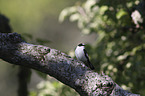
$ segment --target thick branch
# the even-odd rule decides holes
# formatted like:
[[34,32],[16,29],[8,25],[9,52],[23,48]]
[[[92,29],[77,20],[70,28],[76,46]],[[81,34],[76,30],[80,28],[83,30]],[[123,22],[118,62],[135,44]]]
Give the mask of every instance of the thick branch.
[[22,40],[20,35],[16,33],[10,33],[8,34],[4,33],[0,33],[0,58],[10,63],[22,66],[26,66],[26,67],[35,69],[50,75],[67,85],[75,89],[80,95],[85,96],[96,96],[101,95],[105,96],[107,95],[118,96],[127,95],[138,96],[138,95],[130,93],[124,90],[117,85],[111,78],[106,75],[103,74],[101,75],[97,73],[92,71],[88,68],[81,62],[74,59],[67,55],[66,54],[54,49],[51,49],[51,48],[39,45],[28,44]]

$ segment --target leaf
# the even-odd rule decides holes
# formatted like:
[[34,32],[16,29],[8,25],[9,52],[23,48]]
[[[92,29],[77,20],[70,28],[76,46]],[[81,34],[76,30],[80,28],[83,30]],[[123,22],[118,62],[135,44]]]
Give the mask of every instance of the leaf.
[[136,47],[133,48],[131,52],[131,55],[135,55],[137,51],[142,50],[140,49],[144,49],[143,48],[145,45],[145,44],[141,44],[143,45],[140,45]]
[[32,37],[32,34],[27,33],[23,33],[22,36],[24,36],[30,39],[32,39],[33,35]]
[[76,21],[80,18],[80,16],[77,12],[76,14],[72,14],[70,17],[70,21],[73,21],[71,22]]
[[32,34],[27,33],[23,33],[22,35],[22,39],[26,41],[29,39],[32,40],[33,38]]
[[127,12],[122,9],[118,12],[117,11],[116,17],[117,19],[121,19],[123,16],[127,15]]
[[29,94],[29,96],[37,96],[37,92],[34,91],[30,91]]
[[126,59],[129,54],[130,53],[126,52],[124,54],[117,57],[117,60],[120,61]]
[[101,6],[100,9],[100,13],[102,16],[105,12],[106,11],[108,10],[108,6]]
[[94,6],[97,2],[97,0],[87,0],[85,4],[84,3],[84,7],[86,11],[86,12],[90,12],[93,5]]
[[38,38],[37,37],[36,42],[38,42],[38,43],[43,45],[45,43],[50,43],[51,41],[44,39]]
[[59,22],[63,22],[67,17],[77,12],[77,7],[73,6],[75,7],[70,7],[63,10],[62,11],[59,16]]

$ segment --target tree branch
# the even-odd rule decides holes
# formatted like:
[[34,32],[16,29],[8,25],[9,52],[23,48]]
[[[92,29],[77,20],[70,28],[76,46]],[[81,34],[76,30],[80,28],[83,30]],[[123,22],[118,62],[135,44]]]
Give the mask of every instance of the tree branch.
[[124,90],[115,83],[111,78],[106,75],[102,74],[97,74],[99,73],[94,72],[87,67],[80,61],[74,59],[67,55],[66,54],[54,49],[40,45],[35,45],[27,43],[26,42],[22,40],[20,35],[16,33],[0,33],[0,58],[4,60],[13,64],[23,66],[37,70],[50,75],[57,79],[61,82],[71,87],[77,91],[80,95],[85,96],[96,96],[101,95],[105,96],[109,95],[116,96],[121,96],[123,95],[128,96],[126,95],[133,96],[140,96],[135,94],[129,93],[130,92]]

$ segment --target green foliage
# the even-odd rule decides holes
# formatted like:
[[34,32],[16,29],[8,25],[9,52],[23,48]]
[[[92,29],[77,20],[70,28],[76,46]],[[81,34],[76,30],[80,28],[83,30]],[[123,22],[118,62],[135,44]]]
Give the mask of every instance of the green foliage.
[[74,90],[63,84],[57,81],[49,82],[51,81],[41,81],[37,86],[37,87],[39,91],[37,94],[35,91],[31,91],[29,95],[30,96],[79,96]]
[[[31,34],[27,33],[23,33],[22,35],[22,39],[25,41],[27,41],[37,44],[44,45],[50,43],[52,42],[49,40],[44,39],[40,38],[33,38],[35,37]],[[34,42],[34,41],[35,41],[36,42]],[[32,42],[32,41],[33,41],[33,42]]]
[[145,9],[145,3],[144,1],[134,0],[124,0],[126,1],[121,0],[115,1],[111,0],[105,1],[107,0],[88,0],[82,4],[81,3],[77,3],[77,4],[71,7],[64,9],[61,13],[59,18],[60,22],[64,21],[68,16],[70,20],[71,21],[75,21],[78,23],[78,27],[81,29],[83,34],[88,34],[95,33],[97,37],[97,38],[93,45],[87,45],[87,49],[91,58],[91,60],[95,66],[96,67],[96,71],[100,72],[103,71],[107,74],[111,76],[115,82],[117,82],[121,87],[134,93],[138,93],[142,95],[145,95],[145,72],[144,74],[145,68],[145,32],[144,34],[145,26],[145,21],[144,23],[145,17],[145,12],[141,9]]

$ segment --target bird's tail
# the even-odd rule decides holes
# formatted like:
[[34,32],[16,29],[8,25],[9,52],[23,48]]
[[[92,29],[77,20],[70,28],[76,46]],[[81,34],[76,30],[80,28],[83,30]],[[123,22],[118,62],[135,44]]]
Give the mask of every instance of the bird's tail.
[[91,63],[88,59],[88,64],[87,64],[90,69],[92,70],[96,69],[95,68]]
[[90,62],[89,65],[90,69],[94,70],[95,68]]

